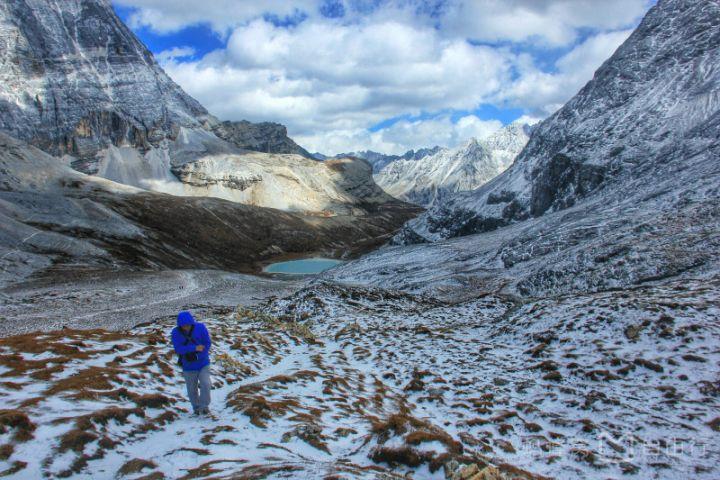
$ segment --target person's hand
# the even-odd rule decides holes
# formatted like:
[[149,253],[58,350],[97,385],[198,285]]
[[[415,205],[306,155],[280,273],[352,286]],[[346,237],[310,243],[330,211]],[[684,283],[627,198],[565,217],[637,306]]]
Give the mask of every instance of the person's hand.
[[196,347],[196,351],[199,352],[205,351],[203,350],[205,349],[204,345],[197,345]]

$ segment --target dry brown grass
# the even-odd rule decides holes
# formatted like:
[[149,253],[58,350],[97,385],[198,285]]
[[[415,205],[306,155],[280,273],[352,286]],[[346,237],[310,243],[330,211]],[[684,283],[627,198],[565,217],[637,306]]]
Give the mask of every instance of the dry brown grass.
[[214,361],[222,366],[227,371],[243,377],[251,375],[253,373],[251,368],[224,352],[218,352],[214,354]]
[[11,444],[3,444],[5,445],[0,445],[0,460],[5,460],[9,459],[12,455],[14,451],[14,446]]
[[151,461],[138,458],[136,458],[125,462],[117,472],[118,476],[125,476],[138,473],[147,468],[152,469],[157,468],[157,464]]
[[252,424],[259,428],[267,428],[267,421],[275,417],[283,416],[294,408],[298,408],[300,405],[298,401],[291,399],[276,401],[270,401],[260,395],[250,396],[238,394],[237,391],[230,394],[227,405],[249,417]]
[[[387,464],[391,466],[404,465],[411,467],[416,467],[422,464],[427,464],[432,473],[449,460],[463,454],[463,447],[461,443],[453,439],[448,433],[436,426],[426,421],[413,417],[406,406],[401,405],[398,413],[391,415],[383,421],[371,417],[371,433],[376,436],[379,445],[373,449],[370,456],[373,461]],[[447,452],[421,452],[415,447],[428,442],[438,442],[445,446]],[[403,436],[405,445],[398,447],[386,447],[382,445],[393,436]]]
[[128,423],[128,417],[134,415],[145,418],[145,411],[139,407],[135,408],[108,407],[77,418],[76,423],[76,427],[86,430],[90,430],[95,428],[95,424],[106,425],[113,420],[122,425]]
[[[247,460],[237,459],[220,459],[214,460],[202,464],[195,468],[187,470],[186,474],[178,478],[178,480],[189,480],[209,477],[214,474],[222,472],[222,470],[213,466],[219,463],[239,463],[237,464],[247,463]],[[240,476],[239,478],[245,478],[247,477]]]
[[145,408],[161,408],[167,405],[176,403],[176,400],[168,397],[159,393],[153,393],[155,394],[138,395],[133,397],[133,401],[135,402],[138,407]]
[[[13,353],[0,355],[0,364],[9,370],[1,375],[4,377],[22,377],[29,376],[38,380],[44,380],[48,379],[51,372],[62,371],[62,365],[70,360],[62,357],[40,360],[27,360],[20,354],[15,352]],[[52,364],[56,364],[54,367],[48,366]]]
[[291,476],[289,474],[293,472],[300,472],[304,469],[302,466],[290,464],[283,464],[279,465],[251,465],[242,469],[235,478],[245,480],[260,480],[265,479],[275,474],[283,474],[278,476],[278,478],[293,478],[300,479],[305,477],[299,474]]
[[57,450],[61,453],[71,450],[78,453],[82,453],[86,445],[98,439],[97,435],[91,432],[78,428],[76,428],[67,432],[60,437],[60,442]]
[[297,438],[307,443],[317,449],[329,454],[331,454],[326,442],[327,438],[322,434],[322,427],[315,424],[302,424],[297,426],[292,430],[285,433],[282,437],[282,442],[288,442],[293,438]]
[[24,442],[32,439],[36,426],[25,413],[19,410],[14,410],[9,409],[5,410],[0,410],[0,433],[5,434],[9,429],[13,429],[13,440],[17,442]]
[[104,392],[97,392],[113,390],[114,384],[120,383],[119,376],[122,372],[119,368],[93,366],[80,371],[69,377],[61,379],[51,384],[46,391],[46,395],[51,396],[61,394],[71,394],[72,398],[79,399],[95,399]]
[[144,476],[138,477],[134,480],[163,480],[166,478],[164,474],[160,472],[156,471]]
[[4,477],[12,475],[26,468],[27,463],[23,461],[14,461],[10,467],[4,471],[0,471],[0,477]]
[[376,447],[371,451],[370,458],[374,463],[385,463],[392,467],[404,466],[413,467],[418,467],[423,464],[430,462],[433,458],[433,454],[429,452],[420,452],[410,447],[404,446],[402,447]]

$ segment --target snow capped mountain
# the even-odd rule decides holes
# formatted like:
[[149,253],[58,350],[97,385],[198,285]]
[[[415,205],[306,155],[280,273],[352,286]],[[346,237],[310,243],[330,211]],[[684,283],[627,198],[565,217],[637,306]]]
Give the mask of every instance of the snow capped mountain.
[[[711,162],[715,155],[713,143],[717,138],[718,81],[718,62],[720,38],[717,2],[680,0],[659,2],[625,43],[599,68],[590,82],[560,110],[534,128],[530,140],[511,168],[497,178],[475,191],[451,197],[437,203],[424,215],[408,223],[396,239],[397,243],[431,241],[490,230],[513,223],[568,208],[586,198],[599,195],[607,196],[606,203],[614,203],[642,191],[650,195],[655,185],[677,174],[676,169],[686,168],[686,163]],[[680,190],[684,185],[678,184],[672,188]]]
[[392,160],[375,175],[376,182],[387,192],[396,198],[425,206],[432,205],[436,200],[456,192],[472,190],[482,185],[504,171],[508,167],[527,142],[530,128],[527,124],[513,123],[493,134],[488,139],[481,141],[473,138],[464,145],[454,149],[439,149],[432,153],[417,158]]
[[[364,250],[383,241],[419,209],[393,199],[374,184],[370,168],[364,161],[348,159],[318,162],[287,136],[286,127],[275,123],[219,122],[165,74],[148,50],[117,17],[109,0],[12,0],[0,2],[0,133],[3,230],[0,234],[2,280],[12,280],[61,264],[105,266],[116,265],[128,268],[184,268],[205,267],[257,272],[260,261],[279,255],[311,251],[337,255]],[[201,232],[188,239],[187,222],[196,223]],[[37,176],[27,166],[38,164]]]
[[[319,162],[293,154],[247,153],[239,141],[190,125],[146,152],[127,145],[110,145],[98,162],[101,174],[130,183],[149,182],[238,197],[233,200],[159,194],[79,172],[36,148],[0,132],[0,281],[26,279],[0,289],[3,328],[0,340],[0,475],[16,478],[270,478],[400,480],[683,479],[716,480],[720,473],[720,348],[720,5],[717,1],[659,0],[637,29],[578,95],[532,132],[528,144],[506,171],[475,191],[441,198],[398,239],[412,244],[389,246],[310,279],[285,282],[242,278],[218,271],[116,272],[120,267],[245,269],[278,253],[358,249],[392,229],[402,203],[362,204],[366,216],[310,216],[238,204],[254,192],[265,200],[286,190],[293,201],[327,186],[312,202],[383,198],[367,180],[371,169],[367,161],[334,159]],[[167,338],[177,309],[191,307],[213,335],[211,416],[192,416]],[[468,147],[484,151],[515,145],[512,135]],[[299,185],[317,176],[322,186]]]
[[[369,150],[345,153],[337,155],[331,158],[360,158],[367,161],[372,165],[374,174],[378,173],[387,165],[392,162],[399,160],[418,160],[426,156],[434,154],[441,150],[441,147],[436,146],[431,148],[421,148],[417,150],[410,149],[402,155],[389,155]],[[323,156],[325,159],[329,157]]]
[[499,289],[517,295],[550,295],[624,287],[685,274],[700,275],[717,273],[719,241],[720,156],[720,5],[713,2],[667,0],[652,8],[634,33],[596,73],[594,79],[554,115],[535,128],[525,149],[508,170],[481,188],[437,202],[428,212],[407,223],[394,242],[407,244],[437,241],[436,245],[418,245],[411,248],[391,248],[335,270],[334,278],[406,289],[437,289],[460,295],[470,283],[492,291]]

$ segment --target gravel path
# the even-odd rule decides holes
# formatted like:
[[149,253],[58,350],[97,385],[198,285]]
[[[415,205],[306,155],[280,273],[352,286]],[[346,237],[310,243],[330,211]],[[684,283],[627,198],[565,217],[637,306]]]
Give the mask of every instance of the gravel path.
[[269,297],[289,295],[305,284],[304,280],[281,280],[210,270],[173,270],[153,272],[85,272],[59,277],[30,280],[0,289],[0,337],[31,331],[52,330],[64,327],[79,328],[103,328],[115,330],[124,329],[176,314],[179,310],[188,308],[197,314],[239,305],[252,305]]

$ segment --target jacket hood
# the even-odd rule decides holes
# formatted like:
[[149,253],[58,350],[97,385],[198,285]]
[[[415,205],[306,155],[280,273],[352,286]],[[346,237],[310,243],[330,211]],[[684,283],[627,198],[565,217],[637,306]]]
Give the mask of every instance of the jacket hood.
[[195,323],[195,320],[192,314],[188,311],[181,311],[178,315],[177,319],[177,323],[178,327],[181,327],[185,325],[191,325]]

